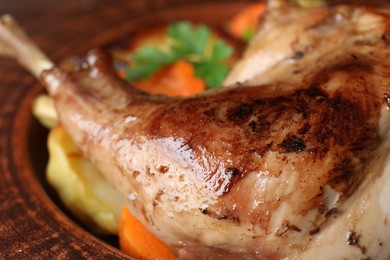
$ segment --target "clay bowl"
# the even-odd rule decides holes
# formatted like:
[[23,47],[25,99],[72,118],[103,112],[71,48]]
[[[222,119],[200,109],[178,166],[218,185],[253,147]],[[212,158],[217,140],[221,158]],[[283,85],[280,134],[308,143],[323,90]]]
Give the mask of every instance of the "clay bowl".
[[[56,197],[55,193],[47,184],[44,177],[47,160],[46,140],[47,132],[32,116],[31,107],[34,97],[45,90],[39,83],[13,60],[0,57],[0,226],[0,259],[64,258],[75,259],[83,258],[104,259],[129,257],[117,250],[115,238],[102,238],[90,233],[68,214]],[[110,45],[135,30],[153,24],[182,19],[204,22],[214,25],[220,25],[249,2],[237,0],[204,1],[184,0],[161,0],[149,1],[126,0],[76,1],[67,1],[32,21],[22,25],[37,43],[56,63],[70,56],[84,54],[93,47]]]

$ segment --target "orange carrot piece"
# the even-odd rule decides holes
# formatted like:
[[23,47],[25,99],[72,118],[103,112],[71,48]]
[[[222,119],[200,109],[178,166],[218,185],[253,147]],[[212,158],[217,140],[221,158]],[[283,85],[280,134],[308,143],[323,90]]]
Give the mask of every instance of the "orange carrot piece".
[[176,259],[169,247],[156,237],[140,222],[133,216],[127,207],[123,207],[121,218],[119,225],[119,242],[121,250],[130,255],[139,259],[144,260],[154,260],[158,259],[163,260],[167,260]]
[[258,3],[252,4],[242,10],[237,14],[233,18],[230,22],[228,28],[230,32],[234,37],[242,39],[245,38],[248,32],[255,32],[260,18],[262,14],[266,11],[266,4],[262,2]]
[[201,92],[205,90],[206,86],[204,81],[200,79],[195,76],[195,72],[193,66],[189,62],[183,61],[178,61],[173,64],[165,67],[161,69],[153,75],[147,79],[138,81],[134,83],[135,87],[146,92],[150,94],[161,94],[169,96],[182,96],[184,97],[193,95]]
[[125,79],[126,78],[126,74],[124,70],[119,70],[118,69],[117,74],[121,79]]

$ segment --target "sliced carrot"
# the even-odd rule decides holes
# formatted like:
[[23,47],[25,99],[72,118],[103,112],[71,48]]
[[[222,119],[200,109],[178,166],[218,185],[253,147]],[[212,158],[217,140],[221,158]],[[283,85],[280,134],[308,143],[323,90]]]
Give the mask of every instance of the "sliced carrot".
[[121,79],[125,79],[126,78],[126,74],[124,70],[119,70],[118,69],[117,74]]
[[151,94],[161,94],[169,96],[190,96],[201,92],[205,90],[205,82],[195,76],[195,72],[193,66],[189,62],[183,61],[178,61],[173,64],[165,67],[161,69],[150,77],[144,80],[140,80],[134,83],[134,86],[139,89]]
[[121,250],[130,255],[139,259],[144,260],[157,260],[155,259],[163,260],[167,260],[176,259],[176,258],[169,247],[159,239],[152,234],[141,222],[133,216],[127,207],[123,207],[121,218],[119,225],[119,241]]
[[252,4],[242,10],[237,14],[233,18],[230,22],[228,28],[230,32],[234,37],[242,39],[246,39],[251,36],[247,34],[250,34],[255,32],[260,19],[261,15],[265,13],[266,9],[266,4],[262,2],[258,3]]

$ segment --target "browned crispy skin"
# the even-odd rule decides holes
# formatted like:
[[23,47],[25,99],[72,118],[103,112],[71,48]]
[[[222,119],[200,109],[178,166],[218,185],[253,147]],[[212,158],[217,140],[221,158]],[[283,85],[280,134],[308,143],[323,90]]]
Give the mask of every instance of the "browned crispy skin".
[[[194,172],[209,190],[219,196],[221,203],[208,208],[204,212],[212,217],[227,218],[237,221],[265,222],[265,212],[277,207],[286,200],[296,202],[295,210],[303,214],[314,207],[319,207],[323,211],[323,189],[326,185],[343,194],[353,192],[362,177],[361,168],[380,142],[378,131],[378,122],[381,106],[384,102],[383,92],[366,79],[373,73],[370,65],[361,61],[349,61],[320,72],[309,85],[296,87],[294,91],[284,91],[282,87],[269,86],[255,87],[241,87],[196,98],[179,101],[153,114],[150,122],[144,130],[148,138],[157,139],[174,138],[181,141],[181,149],[175,152],[179,160],[194,167]],[[296,175],[297,185],[293,192],[270,198],[268,193],[256,195],[256,200],[263,201],[257,208],[251,209],[252,199],[239,189],[241,181],[249,174],[265,172],[271,176],[286,179],[282,175]],[[329,79],[343,74],[342,86],[333,90],[328,88]],[[272,162],[268,162],[268,156],[272,156]],[[236,209],[231,207],[236,204]]]

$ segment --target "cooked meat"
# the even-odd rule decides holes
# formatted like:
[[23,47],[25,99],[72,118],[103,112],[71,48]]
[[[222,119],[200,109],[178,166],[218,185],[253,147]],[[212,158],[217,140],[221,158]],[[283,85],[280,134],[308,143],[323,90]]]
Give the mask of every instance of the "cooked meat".
[[[55,67],[48,69],[50,62],[18,31],[13,30],[16,25],[8,16],[1,18],[0,39],[17,58],[40,78],[55,101],[61,123],[84,152],[100,169],[114,186],[130,199],[128,203],[134,214],[154,233],[170,245],[180,259],[233,259],[242,258],[279,259],[283,258],[316,259],[320,256],[337,259],[369,258],[386,259],[390,256],[390,226],[388,222],[390,211],[390,172],[388,168],[390,106],[389,15],[369,8],[341,6],[313,10],[277,9],[263,21],[262,29],[227,82],[236,86],[185,99],[150,96],[135,90],[117,78],[112,70],[110,61],[101,51],[92,51],[79,69],[67,72]],[[44,71],[34,69],[34,63],[45,64]]]

